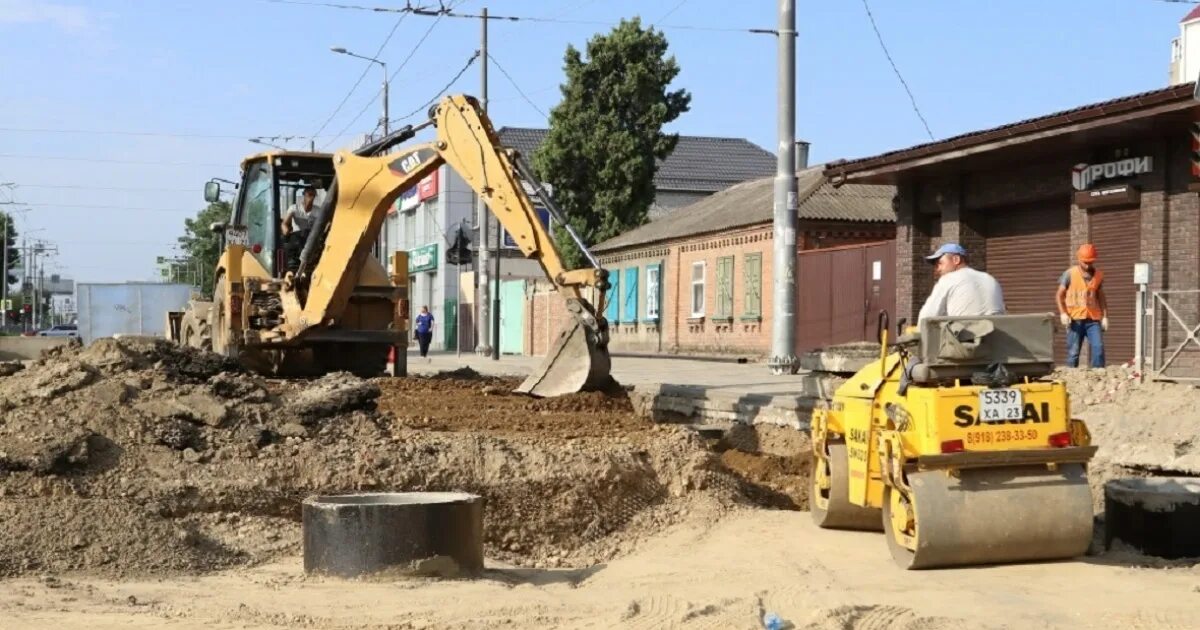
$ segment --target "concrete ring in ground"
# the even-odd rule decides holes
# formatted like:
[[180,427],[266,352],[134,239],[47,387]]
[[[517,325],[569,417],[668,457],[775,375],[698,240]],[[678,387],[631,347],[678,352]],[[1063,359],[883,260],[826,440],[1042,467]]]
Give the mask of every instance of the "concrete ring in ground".
[[1105,485],[1105,548],[1110,548],[1114,540],[1119,540],[1147,554],[1170,559],[1200,557],[1200,538],[1194,534],[1200,529],[1200,478],[1182,477],[1153,477],[1149,478],[1126,478],[1111,480]]
[[314,496],[304,500],[302,509],[304,567],[306,572],[344,577],[354,577],[383,572],[402,575],[432,575],[447,577],[478,574],[483,569],[483,499],[476,495],[458,492],[401,492]]

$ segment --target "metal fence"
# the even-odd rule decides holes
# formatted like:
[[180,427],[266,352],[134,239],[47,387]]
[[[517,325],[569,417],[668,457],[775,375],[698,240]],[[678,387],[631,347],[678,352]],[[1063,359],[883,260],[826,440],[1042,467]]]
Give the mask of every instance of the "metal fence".
[[1144,312],[1148,319],[1146,327],[1149,331],[1151,357],[1149,375],[1155,380],[1200,381],[1200,336],[1200,308],[1200,289],[1194,290],[1170,290],[1156,291],[1151,294],[1151,307]]

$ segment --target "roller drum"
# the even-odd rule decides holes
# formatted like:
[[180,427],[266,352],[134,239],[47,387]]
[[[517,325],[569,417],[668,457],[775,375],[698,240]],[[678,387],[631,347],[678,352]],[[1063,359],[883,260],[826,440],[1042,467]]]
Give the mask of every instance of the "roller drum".
[[[817,474],[812,474],[813,484],[810,499],[810,509],[814,522],[820,527],[830,529],[846,529],[870,531],[882,531],[881,511],[876,508],[861,507],[850,502],[848,495],[849,477],[847,447],[843,444],[828,444],[829,480],[828,498],[822,495],[823,489],[818,487]],[[819,467],[823,463],[818,459],[815,463]]]
[[963,470],[954,475],[942,470],[917,472],[908,475],[916,521],[915,550],[907,548],[894,535],[891,514],[894,489],[885,488],[883,524],[893,557],[902,568],[913,569],[1072,558],[1085,553],[1092,539],[1093,505],[1085,468],[1083,464],[1064,464],[1051,471],[1045,465]]

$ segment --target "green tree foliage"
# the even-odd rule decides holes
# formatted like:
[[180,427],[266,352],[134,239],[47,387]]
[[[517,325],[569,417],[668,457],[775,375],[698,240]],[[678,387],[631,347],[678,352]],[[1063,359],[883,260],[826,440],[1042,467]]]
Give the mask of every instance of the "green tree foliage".
[[7,263],[8,275],[7,282],[0,283],[0,303],[9,297],[8,292],[9,288],[21,279],[12,270],[21,265],[20,256],[20,251],[17,247],[17,230],[11,214],[0,212],[0,233],[4,234],[0,240],[7,249]]
[[214,273],[221,253],[219,236],[211,232],[212,223],[228,223],[232,215],[231,206],[228,202],[221,201],[210,204],[192,219],[185,219],[185,234],[177,239],[188,267],[200,270],[202,279],[201,290],[204,296],[212,296]]
[[[586,55],[569,45],[564,58],[566,81],[561,90],[564,99],[551,111],[549,132],[546,140],[532,158],[536,175],[553,187],[554,198],[585,243],[592,245],[644,224],[655,195],[654,178],[658,161],[666,158],[674,149],[679,135],[662,133],[662,128],[688,110],[692,95],[683,89],[668,91],[668,87],[680,70],[673,56],[667,56],[668,43],[662,32],[643,28],[640,19],[624,20],[608,34],[594,36],[586,45]],[[580,267],[583,257],[561,229],[555,237],[569,267]]]

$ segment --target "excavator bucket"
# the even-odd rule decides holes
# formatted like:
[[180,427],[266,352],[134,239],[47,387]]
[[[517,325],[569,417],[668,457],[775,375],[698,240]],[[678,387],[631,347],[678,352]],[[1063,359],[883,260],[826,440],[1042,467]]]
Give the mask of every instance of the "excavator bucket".
[[539,397],[552,397],[577,392],[603,389],[611,383],[611,359],[607,345],[607,334],[603,320],[598,320],[577,299],[570,299],[567,306],[574,316],[571,324],[561,332],[542,363],[515,391]]

